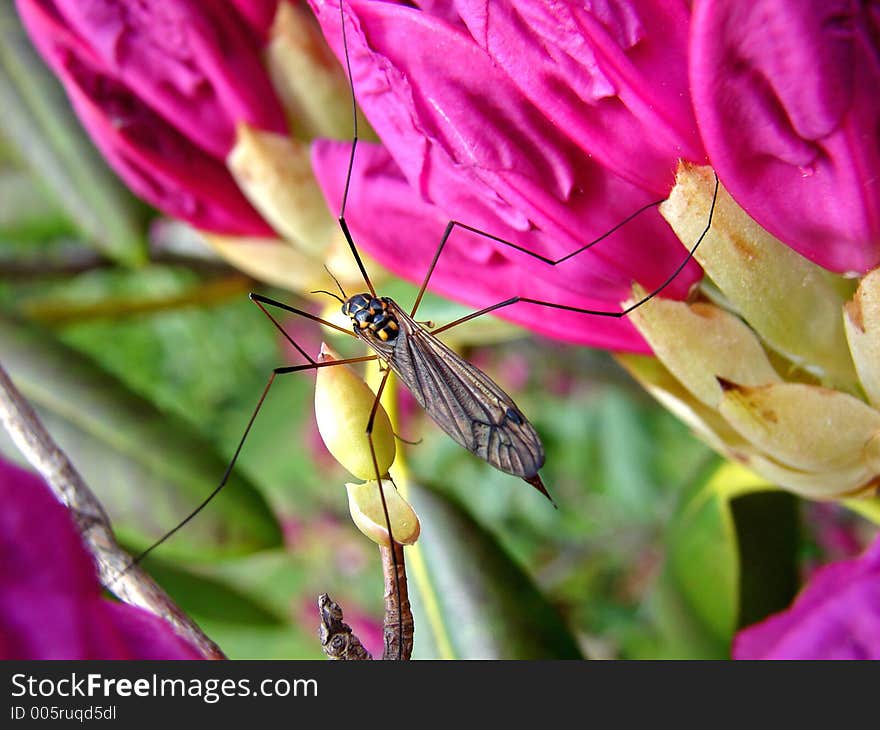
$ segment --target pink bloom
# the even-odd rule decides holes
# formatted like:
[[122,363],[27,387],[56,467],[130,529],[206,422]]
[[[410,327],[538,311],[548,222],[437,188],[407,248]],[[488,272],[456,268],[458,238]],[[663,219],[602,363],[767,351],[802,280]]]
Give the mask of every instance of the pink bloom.
[[93,564],[67,511],[55,498],[39,477],[0,460],[0,567],[0,659],[199,659],[198,652],[177,636],[164,621],[140,609],[104,598]]
[[111,165],[135,193],[168,214],[190,222],[200,228],[234,234],[271,234],[270,229],[243,196],[223,163],[233,143],[236,122],[243,121],[262,129],[284,133],[287,124],[260,59],[261,41],[257,30],[265,30],[269,3],[238,1],[247,22],[231,7],[213,11],[193,0],[163,0],[146,4],[105,0],[16,0],[19,13],[37,49],[63,83],[78,116]]
[[790,608],[740,632],[735,639],[733,654],[735,659],[880,659],[880,536],[860,558],[831,564],[816,572]]
[[705,159],[688,92],[687,47],[690,15],[685,4],[651,0],[549,3],[520,0],[508,3],[490,3],[485,0],[458,0],[454,4],[471,36],[507,74],[518,89],[558,128],[588,155],[623,178],[658,196],[666,195],[672,184],[672,174],[680,158],[696,161]]
[[[678,147],[699,151],[689,114],[677,115],[672,104],[648,119],[636,92],[649,86],[622,47],[647,30],[608,20],[612,28],[573,10],[578,32],[594,33],[594,49],[576,55],[566,66],[544,63],[543,76],[556,75],[549,93],[540,82],[516,84],[518,65],[511,63],[507,74],[444,5],[440,16],[388,2],[344,2],[351,64],[358,101],[384,143],[384,147],[361,146],[346,217],[359,243],[389,269],[411,280],[421,280],[447,221],[452,217],[555,259],[575,250],[670,188]],[[659,285],[685,257],[682,247],[656,211],[648,212],[589,253],[552,267],[474,235],[457,230],[432,279],[433,288],[475,306],[485,306],[518,294],[578,307],[615,311],[630,296],[633,280],[649,288]],[[645,350],[646,346],[629,322],[518,305],[498,313],[536,331],[572,341],[618,349]],[[507,44],[519,50],[555,41],[559,57],[574,52],[564,34],[545,28],[543,41],[502,13],[496,24],[496,15],[464,3],[455,6],[496,52]],[[575,92],[557,93],[564,82],[578,89],[599,48],[607,46],[608,70],[625,64],[633,77],[628,88],[615,76],[628,102],[612,96],[607,79],[585,93],[596,105],[583,104],[585,121],[574,120]],[[346,167],[346,144],[316,143],[313,164],[331,207],[339,208]],[[609,127],[625,118],[631,131],[670,116],[655,146],[631,140],[627,152],[601,153],[615,136]],[[312,5],[332,48],[342,57],[339,8],[335,0],[313,0]],[[649,157],[651,171],[636,174],[632,163],[620,163],[621,175],[598,161],[603,157],[621,159]],[[682,297],[700,273],[692,263],[665,292]],[[684,94],[684,51],[681,47],[677,74]],[[652,48],[675,43],[676,37],[657,35]],[[652,52],[659,57],[676,55],[668,50]],[[572,141],[583,133],[582,145]]]
[[825,268],[840,272],[863,272],[880,265],[880,94],[880,10],[875,2],[855,3],[848,0],[760,0],[746,3],[733,0],[702,0],[694,6],[690,60],[692,92],[701,132],[712,163],[727,189],[753,218],[791,247]]
[[[678,158],[715,166],[726,186],[758,221],[798,251],[835,270],[865,270],[878,261],[878,126],[876,10],[838,11],[835,5],[767,0],[751,3],[702,0],[691,19],[685,5],[654,0],[603,0],[590,4],[525,0],[495,4],[477,0],[431,0],[414,8],[392,2],[343,1],[356,95],[384,144],[378,149],[363,147],[346,215],[360,245],[390,269],[412,280],[420,280],[448,219],[453,218],[555,258],[577,249],[649,200],[667,195]],[[433,282],[434,289],[475,306],[485,306],[518,294],[590,309],[617,310],[635,280],[649,289],[663,281],[683,258],[682,248],[656,213],[649,213],[591,251],[553,268],[468,233],[456,232]],[[518,305],[498,313],[535,330],[564,340],[644,352],[645,344],[626,322]],[[315,145],[313,164],[331,208],[338,209],[346,166],[347,146],[325,142]],[[342,57],[339,8],[336,0],[310,0],[332,48]],[[700,272],[689,265],[663,296],[682,297]]]
[[229,4],[234,6],[238,13],[253,29],[259,37],[263,38],[267,36],[275,16],[279,0],[229,0]]

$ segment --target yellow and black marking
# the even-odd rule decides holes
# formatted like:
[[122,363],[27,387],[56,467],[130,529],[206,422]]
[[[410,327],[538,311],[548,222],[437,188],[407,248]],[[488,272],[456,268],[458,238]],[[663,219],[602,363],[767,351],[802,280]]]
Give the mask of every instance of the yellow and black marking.
[[343,304],[342,311],[352,320],[355,330],[368,330],[381,340],[385,342],[394,340],[399,332],[399,326],[386,298],[379,298],[366,294],[358,294],[351,297]]

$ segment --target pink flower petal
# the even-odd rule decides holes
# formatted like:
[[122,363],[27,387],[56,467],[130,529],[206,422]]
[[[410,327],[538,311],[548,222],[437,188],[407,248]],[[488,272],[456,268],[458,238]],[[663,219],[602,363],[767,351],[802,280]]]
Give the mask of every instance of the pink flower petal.
[[68,77],[67,90],[77,114],[108,162],[134,193],[168,215],[188,222],[200,229],[228,234],[271,236],[274,232],[247,201],[224,164],[201,151],[147,108],[131,98],[123,88],[117,94],[109,90],[114,82],[104,79],[81,78],[84,83],[97,82],[104,88],[96,104],[94,96],[82,91],[72,73]]
[[[349,49],[357,98],[413,191],[437,212],[431,215],[438,219],[455,219],[520,244],[530,250],[554,259],[569,253],[602,234],[652,198],[647,193],[594,162],[552,125],[466,33],[447,23],[408,7],[358,1],[344,4]],[[599,310],[618,310],[636,280],[650,289],[664,281],[684,258],[683,248],[657,213],[651,211],[587,253],[554,268],[470,234],[457,233],[455,247],[466,247],[469,261],[483,264],[476,281],[498,291],[502,260],[507,286],[519,294],[571,303],[554,295],[564,291]],[[599,319],[532,309],[530,320],[550,319],[557,335],[584,342],[585,320],[597,332],[594,342],[615,342],[641,348],[626,326],[611,325]],[[337,211],[341,196],[330,192],[339,188],[345,165],[318,154],[313,161],[331,205]],[[368,225],[370,209],[355,212],[357,188],[371,184],[354,180],[348,213],[363,223],[361,242],[367,251],[380,258],[385,254],[374,240],[379,224]],[[312,4],[333,47],[341,54],[339,6],[315,0]],[[418,250],[428,262],[441,232],[411,241],[396,269],[411,265]],[[497,302],[460,278],[459,290],[445,290],[458,299],[485,305]],[[664,294],[682,297],[700,270],[691,263]],[[613,337],[597,334],[610,329],[627,334]],[[397,200],[374,206],[372,216]],[[570,331],[571,316],[578,318],[578,325]]]
[[223,159],[235,140],[235,123],[241,120],[259,128],[282,133],[286,131],[285,117],[260,60],[260,49],[235,12],[228,9],[208,10],[212,6],[190,0],[154,0],[149,3],[120,2],[116,0],[54,0],[51,5],[60,22],[89,46],[96,66],[123,86],[197,145],[213,156]]
[[185,220],[200,228],[231,234],[270,235],[272,231],[245,199],[226,168],[224,159],[233,142],[235,122],[244,119],[262,128],[284,131],[284,117],[261,65],[258,46],[251,33],[239,29],[227,12],[217,19],[185,0],[152,3],[148,7],[134,3],[109,3],[104,0],[77,1],[17,0],[18,11],[37,49],[61,80],[79,117],[113,168],[138,195],[169,215]]
[[279,4],[279,0],[230,0],[230,4],[234,6],[238,12],[248,23],[261,39],[266,37],[274,19]]
[[880,536],[860,558],[831,564],[816,572],[790,608],[740,632],[735,639],[733,654],[736,659],[880,659]]
[[627,180],[657,195],[666,194],[672,185],[677,162],[681,158],[706,164],[690,101],[687,72],[689,13],[685,5],[654,0],[606,0],[585,5],[580,2],[539,3],[523,0],[510,3],[490,3],[485,0],[459,0],[455,4],[473,37],[508,74],[519,89],[559,128],[587,154]]
[[[412,281],[422,281],[448,221],[446,215],[435,206],[422,200],[408,184],[384,147],[362,143],[358,147],[349,200],[347,219],[357,244],[393,272]],[[554,282],[553,269],[514,251],[502,252],[482,238],[459,229],[453,234],[440,259],[431,280],[431,289],[477,308],[487,306],[518,295],[586,308],[610,309],[609,302],[589,295],[589,287],[571,287]],[[628,320],[586,315],[523,304],[517,304],[498,311],[497,315],[549,337],[616,350],[648,352],[647,346]],[[313,146],[313,165],[327,200],[340,200],[350,148],[347,143],[317,141]],[[510,234],[499,220],[494,231]],[[558,268],[576,264],[576,258]]]
[[79,535],[67,511],[55,498],[39,477],[0,460],[0,566],[0,659],[198,659],[198,653],[174,633],[164,621],[140,609],[103,598],[91,557],[84,549]]
[[761,0],[745,3],[728,0],[699,0],[694,9],[690,70],[696,114],[707,150],[725,186],[751,216],[787,244],[828,270],[864,272],[880,264],[880,187],[876,183],[880,165],[880,43],[880,20],[875,6],[839,0]]

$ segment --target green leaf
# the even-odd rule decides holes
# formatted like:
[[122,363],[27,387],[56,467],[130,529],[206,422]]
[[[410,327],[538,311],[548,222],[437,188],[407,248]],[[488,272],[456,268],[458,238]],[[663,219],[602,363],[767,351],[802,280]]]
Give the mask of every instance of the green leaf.
[[235,587],[219,580],[191,572],[169,562],[151,559],[149,567],[150,575],[169,593],[184,612],[199,622],[207,620],[257,628],[279,627],[286,623],[285,617],[277,614]]
[[663,656],[680,658],[728,658],[733,636],[739,627],[759,620],[789,604],[796,588],[796,559],[797,549],[796,498],[773,490],[758,477],[730,464],[715,463],[686,491],[667,529],[665,566],[653,601],[660,629]]
[[614,497],[627,512],[630,520],[649,520],[656,505],[657,484],[656,469],[653,459],[655,446],[651,438],[651,432],[644,413],[633,400],[619,390],[609,389],[601,400],[598,415],[598,434],[605,483],[609,485]]
[[0,237],[5,240],[24,241],[40,241],[45,238],[55,237],[74,233],[75,229],[70,224],[66,217],[57,210],[51,202],[47,201],[43,190],[28,173],[10,168],[0,168]]
[[416,623],[416,654],[420,656],[472,659],[582,659],[577,645],[555,608],[549,604],[528,576],[507,555],[488,532],[476,523],[457,505],[429,489],[410,486],[407,497],[420,517],[422,533],[416,545],[406,550],[409,572]]
[[738,628],[753,624],[787,607],[795,597],[799,584],[797,555],[799,534],[797,514],[797,497],[782,491],[763,491],[739,495],[730,502],[734,523],[736,527],[739,565],[739,603]]
[[32,47],[12,5],[8,3],[0,7],[0,99],[3,111],[3,133],[54,196],[60,206],[77,225],[85,239],[108,257],[127,265],[139,264],[146,260],[146,244],[143,225],[145,208],[133,197],[110,170],[79,124],[62,89]]
[[[177,524],[216,487],[227,465],[198,433],[181,419],[162,413],[84,356],[52,339],[50,335],[6,319],[0,319],[0,350],[4,364],[17,386],[38,410],[47,427],[107,509],[121,538],[136,548],[144,548]],[[167,553],[187,557],[203,558],[242,553],[276,545],[280,542],[280,528],[259,491],[235,471],[226,487],[204,511],[162,547]]]

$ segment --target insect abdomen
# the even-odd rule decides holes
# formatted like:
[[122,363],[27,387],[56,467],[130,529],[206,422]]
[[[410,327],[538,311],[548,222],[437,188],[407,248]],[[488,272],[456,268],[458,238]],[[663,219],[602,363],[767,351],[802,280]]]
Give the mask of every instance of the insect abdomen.
[[544,462],[544,450],[537,433],[509,396],[484,373],[460,357],[402,311],[392,310],[401,328],[401,335],[393,345],[371,344],[434,421],[458,443],[499,470],[528,480],[534,478]]

